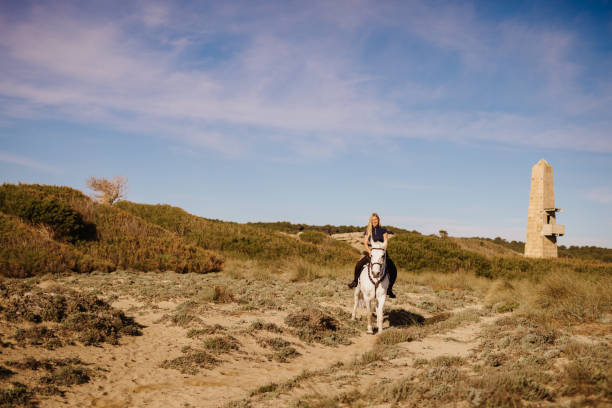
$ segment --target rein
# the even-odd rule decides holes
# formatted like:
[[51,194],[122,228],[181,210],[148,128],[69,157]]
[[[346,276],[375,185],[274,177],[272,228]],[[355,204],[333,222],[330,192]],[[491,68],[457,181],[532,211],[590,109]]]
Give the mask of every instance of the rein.
[[[368,277],[371,283],[374,285],[375,289],[375,294],[379,285],[384,279],[385,278],[387,273],[386,268],[386,250],[382,248],[374,248],[373,246],[372,250],[381,250],[385,251],[385,255],[383,257],[383,262],[372,263],[371,258],[370,256],[370,261],[368,265]],[[381,276],[378,278],[376,282],[374,280],[371,274],[372,269],[373,268],[371,267],[376,264],[377,264],[381,266],[382,272]]]

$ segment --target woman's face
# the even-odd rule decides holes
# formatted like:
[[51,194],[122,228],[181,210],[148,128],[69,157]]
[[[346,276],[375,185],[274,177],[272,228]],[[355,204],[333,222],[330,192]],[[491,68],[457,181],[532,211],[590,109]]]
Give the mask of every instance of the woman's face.
[[377,227],[379,223],[379,221],[378,217],[374,216],[372,218],[372,225],[373,227]]

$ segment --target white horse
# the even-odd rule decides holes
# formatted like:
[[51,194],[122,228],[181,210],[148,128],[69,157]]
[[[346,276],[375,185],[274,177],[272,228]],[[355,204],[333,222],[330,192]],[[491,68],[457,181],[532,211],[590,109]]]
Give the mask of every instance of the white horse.
[[377,319],[378,333],[382,333],[383,319],[383,310],[389,283],[389,278],[386,272],[386,251],[382,242],[373,242],[372,247],[370,263],[365,265],[362,270],[359,279],[359,283],[356,288],[354,294],[354,306],[351,319],[355,321],[358,305],[362,308],[365,306],[367,314],[367,334],[373,334],[371,319],[371,301],[377,299],[376,313]]

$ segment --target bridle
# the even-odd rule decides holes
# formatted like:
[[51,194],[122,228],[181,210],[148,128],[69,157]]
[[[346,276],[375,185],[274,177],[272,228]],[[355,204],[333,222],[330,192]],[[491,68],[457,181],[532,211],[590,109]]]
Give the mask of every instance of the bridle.
[[[386,276],[386,249],[380,248],[372,247],[372,250],[381,250],[385,252],[382,258],[381,257],[382,262],[372,262],[372,258],[370,256],[370,261],[368,265],[368,277],[371,282],[375,287],[375,293],[379,285],[384,279]],[[382,272],[379,278],[375,282],[371,273],[373,265],[380,265]]]

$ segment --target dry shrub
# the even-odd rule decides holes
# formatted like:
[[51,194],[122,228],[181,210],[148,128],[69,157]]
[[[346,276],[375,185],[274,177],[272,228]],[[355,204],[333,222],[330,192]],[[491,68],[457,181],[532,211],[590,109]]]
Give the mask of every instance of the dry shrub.
[[389,345],[393,345],[404,342],[410,342],[415,340],[415,332],[409,329],[403,329],[391,328],[386,330],[379,334],[376,340],[378,344]]
[[18,331],[17,338],[25,341],[40,334],[47,341],[53,341],[54,345],[58,347],[65,343],[62,338],[69,340],[75,338],[86,345],[93,345],[103,342],[117,344],[119,338],[123,335],[140,335],[142,326],[119,310],[113,308],[107,302],[92,295],[83,294],[76,291],[58,286],[54,286],[43,289],[38,287],[31,288],[14,282],[6,281],[0,283],[0,310],[7,320],[16,322],[27,321],[36,323],[45,322],[57,323],[56,328],[52,330],[48,328],[34,328]]
[[0,388],[0,406],[3,407],[37,407],[36,401],[34,399],[34,393],[23,384],[17,382],[13,382],[6,388]]
[[181,373],[194,375],[198,373],[200,369],[209,369],[219,364],[219,360],[218,360],[206,351],[193,349],[188,347],[183,350],[184,355],[171,360],[166,360],[159,366],[162,368],[175,369],[180,371]]
[[275,352],[273,356],[274,359],[279,362],[286,362],[301,355],[291,344],[290,342],[280,337],[276,337],[272,338],[258,339],[258,344],[264,347],[268,347],[272,348]]
[[35,326],[25,329],[18,328],[14,336],[14,338],[20,346],[24,347],[27,345],[42,346],[47,349],[52,350],[63,346],[62,342],[58,337],[54,329],[43,326]]
[[253,321],[249,327],[248,331],[266,330],[270,332],[278,333],[282,333],[283,332],[282,328],[278,327],[275,323],[271,322],[265,322],[260,319],[256,319],[258,320]]
[[548,275],[538,284],[530,301],[530,309],[535,309],[545,320],[552,319],[564,323],[583,323],[596,321],[605,314],[612,312],[612,280],[607,276],[581,274],[567,271],[562,273],[555,273]]
[[541,401],[545,400],[550,401],[553,399],[552,393],[547,389],[545,385],[538,381],[541,374],[523,368],[509,371],[505,370],[491,372],[486,375],[473,380],[472,385],[475,389],[481,389],[480,398],[477,398],[475,405],[484,407],[501,406],[513,407],[516,406],[522,406],[520,402],[523,399],[529,401]]
[[338,320],[318,309],[310,308],[312,309],[304,309],[299,312],[289,314],[285,319],[285,323],[289,326],[294,328],[298,336],[303,340],[309,342],[321,340],[331,332],[336,332],[339,328],[339,324]]
[[612,350],[605,344],[601,344],[593,345],[575,342],[571,342],[562,350],[570,361],[564,368],[562,380],[563,390],[564,395],[584,395],[588,396],[595,395],[612,400],[612,367],[610,363],[612,360]]
[[43,384],[48,385],[69,386],[83,384],[89,382],[91,373],[88,369],[79,366],[75,367],[71,366],[66,366],[60,368],[52,373],[41,377],[39,381]]
[[305,308],[298,312],[290,313],[285,319],[285,323],[292,328],[293,333],[300,337],[303,341],[310,342],[316,341],[325,345],[334,346],[351,344],[350,338],[360,333],[354,327],[358,324],[349,320],[349,314],[345,311],[339,308],[333,308],[325,312],[315,308]]
[[209,338],[204,341],[204,347],[209,350],[218,354],[224,353],[228,353],[234,350],[238,350],[240,348],[240,344],[237,339],[232,336],[228,335],[222,336],[217,336]]
[[111,205],[118,200],[126,196],[128,185],[128,181],[126,177],[121,176],[117,176],[110,180],[106,178],[97,178],[92,176],[87,179],[86,182],[87,187],[96,192],[96,199],[103,204]]

